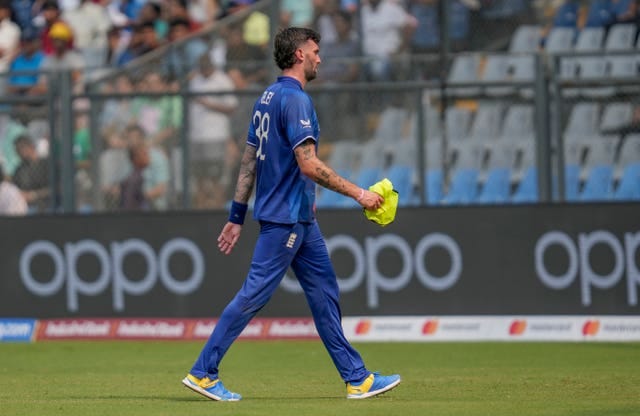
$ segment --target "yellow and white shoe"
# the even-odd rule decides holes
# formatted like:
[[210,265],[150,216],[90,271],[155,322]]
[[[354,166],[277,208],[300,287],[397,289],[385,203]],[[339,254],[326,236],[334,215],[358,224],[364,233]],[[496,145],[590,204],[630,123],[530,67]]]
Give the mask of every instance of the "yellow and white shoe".
[[351,383],[347,383],[347,399],[362,399],[372,397],[389,391],[397,386],[401,381],[400,376],[396,374],[388,376],[384,376],[377,373],[372,373],[362,382],[358,384]]
[[226,389],[219,378],[212,380],[208,377],[205,377],[201,379],[189,374],[181,382],[188,388],[210,399],[218,401],[238,401],[242,399],[240,394],[231,392]]

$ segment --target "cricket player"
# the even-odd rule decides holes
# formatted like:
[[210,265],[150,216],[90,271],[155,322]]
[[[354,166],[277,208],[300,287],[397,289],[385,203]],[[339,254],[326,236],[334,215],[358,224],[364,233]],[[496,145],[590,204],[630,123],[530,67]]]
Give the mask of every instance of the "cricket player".
[[247,203],[255,186],[254,217],[261,225],[249,272],[241,289],[223,311],[215,328],[189,373],[182,381],[185,386],[213,400],[236,401],[241,399],[240,394],[227,390],[219,378],[218,367],[227,350],[254,316],[263,308],[277,288],[288,268],[292,268],[303,289],[312,313],[317,331],[347,388],[347,399],[368,398],[390,390],[400,383],[400,375],[383,376],[368,370],[359,354],[345,338],[342,327],[337,279],[322,235],[315,218],[315,184],[320,185],[354,199],[367,210],[377,210],[384,202],[383,196],[360,187],[340,176],[317,157],[319,125],[311,99],[304,91],[305,84],[315,78],[321,61],[319,54],[320,35],[311,29],[291,27],[280,31],[275,37],[274,58],[282,73],[275,83],[268,87],[254,105],[246,146],[228,221],[218,238],[218,247],[225,254],[229,254],[238,240],[248,207]]

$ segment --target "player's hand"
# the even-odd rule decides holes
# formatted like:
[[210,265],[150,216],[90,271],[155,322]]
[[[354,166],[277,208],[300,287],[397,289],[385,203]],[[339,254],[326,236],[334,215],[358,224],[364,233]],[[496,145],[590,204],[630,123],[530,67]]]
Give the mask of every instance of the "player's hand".
[[227,222],[223,228],[217,240],[218,242],[218,247],[221,252],[227,255],[230,253],[235,246],[240,236],[242,225],[236,224],[231,222]]
[[373,211],[377,210],[384,202],[384,198],[380,195],[374,192],[369,191],[365,189],[362,195],[357,201],[367,210]]

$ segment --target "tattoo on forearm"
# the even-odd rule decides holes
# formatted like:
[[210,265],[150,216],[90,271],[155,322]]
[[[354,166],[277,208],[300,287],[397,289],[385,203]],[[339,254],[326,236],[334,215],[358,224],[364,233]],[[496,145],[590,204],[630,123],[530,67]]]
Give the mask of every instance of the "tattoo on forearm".
[[247,146],[243,155],[241,162],[240,170],[236,186],[234,198],[237,202],[247,203],[251,195],[255,181],[256,169],[256,149],[251,146]]
[[306,164],[307,162],[312,164],[314,173],[309,175],[317,184],[331,190],[348,196],[348,182],[329,167],[327,166],[317,158],[314,141],[310,139],[296,147],[295,152],[298,163]]
[[345,180],[333,171],[325,167],[319,166],[321,167],[316,168],[316,183],[324,187],[342,194],[346,194]]

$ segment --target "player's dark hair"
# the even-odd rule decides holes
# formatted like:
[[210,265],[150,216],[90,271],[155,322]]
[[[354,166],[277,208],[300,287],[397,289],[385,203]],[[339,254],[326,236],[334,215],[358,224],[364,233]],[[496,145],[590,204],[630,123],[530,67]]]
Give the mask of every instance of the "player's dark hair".
[[295,62],[295,52],[301,45],[309,40],[312,40],[319,45],[321,37],[320,34],[312,29],[296,27],[291,27],[289,28],[282,29],[275,35],[274,46],[274,59],[279,68],[283,70],[292,67]]

